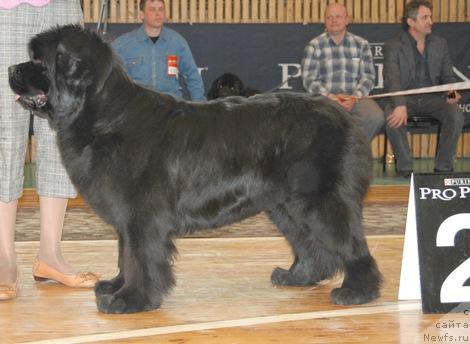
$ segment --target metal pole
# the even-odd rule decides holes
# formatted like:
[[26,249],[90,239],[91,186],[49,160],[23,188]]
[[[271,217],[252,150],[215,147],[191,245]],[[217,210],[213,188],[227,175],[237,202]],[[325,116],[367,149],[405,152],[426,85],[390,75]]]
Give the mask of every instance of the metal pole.
[[108,12],[108,0],[101,0],[101,4],[99,20],[97,24],[97,31],[101,30],[100,29],[101,24],[103,23],[103,34],[106,34],[107,30]]

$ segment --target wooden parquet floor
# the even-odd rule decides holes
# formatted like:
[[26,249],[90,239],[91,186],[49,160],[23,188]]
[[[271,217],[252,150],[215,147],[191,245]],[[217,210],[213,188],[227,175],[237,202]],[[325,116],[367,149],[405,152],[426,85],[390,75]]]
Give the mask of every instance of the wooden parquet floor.
[[[0,343],[33,343],[37,344],[72,343],[222,343],[287,343],[291,344],[324,343],[425,343],[425,336],[444,334],[441,324],[445,322],[469,322],[468,316],[462,314],[440,315],[422,315],[420,301],[397,301],[403,237],[399,236],[369,236],[369,245],[385,278],[381,297],[370,304],[348,307],[335,305],[329,302],[329,291],[341,283],[341,276],[314,288],[273,287],[270,282],[270,273],[275,266],[288,267],[291,262],[291,251],[282,237],[265,238],[184,238],[177,241],[179,255],[175,264],[177,285],[159,310],[135,314],[109,315],[97,313],[93,292],[89,290],[72,289],[53,283],[36,283],[31,276],[31,264],[38,246],[37,242],[17,242],[20,272],[20,294],[16,300],[1,302],[0,307]],[[110,279],[116,272],[116,242],[112,240],[63,242],[65,258],[82,270],[92,270]],[[454,336],[462,334],[462,329],[445,330]]]
[[[341,283],[342,275],[313,288],[273,287],[270,282],[271,271],[276,266],[288,268],[292,261],[290,248],[263,213],[239,223],[215,230],[197,232],[194,236],[176,240],[179,254],[175,262],[177,285],[159,310],[135,314],[117,315],[102,314],[97,311],[93,291],[68,288],[52,282],[36,283],[31,276],[32,263],[38,249],[39,217],[37,208],[27,208],[37,203],[36,199],[27,197],[18,213],[16,239],[19,270],[20,291],[17,299],[0,303],[0,343],[58,344],[93,343],[246,344],[270,343],[289,344],[332,343],[417,343],[444,342],[452,335],[454,343],[470,342],[468,330],[470,319],[468,315],[456,313],[445,315],[422,315],[420,300],[397,301],[407,207],[407,187],[402,187],[399,192],[391,193],[392,188],[376,188],[364,210],[364,226],[370,248],[385,278],[381,297],[370,304],[346,307],[332,304],[329,299],[330,290]],[[91,271],[101,274],[103,279],[112,278],[117,272],[117,245],[113,229],[78,202],[67,211],[62,246],[63,254],[71,264],[82,271]],[[467,328],[444,329],[442,324],[466,324]]]

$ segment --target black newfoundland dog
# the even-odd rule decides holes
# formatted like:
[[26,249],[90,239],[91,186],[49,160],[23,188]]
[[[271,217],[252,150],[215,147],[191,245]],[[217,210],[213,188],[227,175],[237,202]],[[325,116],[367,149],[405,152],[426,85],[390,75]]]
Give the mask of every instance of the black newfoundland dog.
[[206,97],[210,100],[221,98],[229,96],[239,96],[248,97],[260,93],[260,91],[247,87],[245,85],[239,77],[231,73],[224,73],[213,81]]
[[95,291],[98,309],[106,313],[127,313],[156,309],[175,283],[172,264],[176,251],[174,237],[201,229],[219,227],[265,211],[283,234],[292,247],[294,260],[290,269],[274,268],[271,278],[274,285],[302,286],[313,285],[344,270],[344,280],[341,287],[331,290],[333,303],[345,305],[366,303],[378,297],[381,275],[368,249],[362,227],[362,203],[370,182],[371,162],[369,146],[349,115],[333,106],[327,99],[292,93],[258,95],[250,98],[234,97],[202,103],[188,102],[142,87],[131,81],[109,46],[93,33],[73,25],[56,28],[39,34],[29,42],[31,61],[9,67],[10,85],[26,108],[38,110],[47,116],[58,133],[58,142],[64,163],[72,180],[82,196],[98,215],[115,227],[119,240],[119,274],[111,280],[99,282]]

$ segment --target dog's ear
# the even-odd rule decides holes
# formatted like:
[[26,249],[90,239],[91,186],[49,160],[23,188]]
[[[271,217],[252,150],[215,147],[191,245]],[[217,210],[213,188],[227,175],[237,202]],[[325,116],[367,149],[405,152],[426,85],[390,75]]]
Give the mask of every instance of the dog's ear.
[[92,83],[92,75],[89,66],[89,62],[81,57],[78,53],[69,50],[61,43],[59,43],[56,50],[55,63],[55,75],[65,76],[62,81],[71,89],[82,92]]
[[83,89],[87,88],[88,86],[93,85],[93,91],[97,93],[102,89],[112,70],[112,51],[99,37],[93,34],[90,45],[85,47],[82,51],[75,52],[67,49],[62,43],[59,43],[56,56],[56,67],[57,71],[66,76],[71,80],[75,80],[75,85]]
[[67,76],[73,76],[77,77],[77,74],[82,72],[85,67],[85,63],[78,55],[68,51],[62,43],[60,43],[57,48],[56,57],[56,71],[63,74]]

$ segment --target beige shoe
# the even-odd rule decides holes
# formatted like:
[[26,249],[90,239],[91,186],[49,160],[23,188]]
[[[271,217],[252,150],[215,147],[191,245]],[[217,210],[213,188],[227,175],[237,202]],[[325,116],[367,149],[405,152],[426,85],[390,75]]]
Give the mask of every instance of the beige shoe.
[[80,272],[75,275],[67,275],[63,274],[49,266],[45,263],[40,261],[38,257],[36,257],[34,262],[33,269],[33,276],[36,281],[40,281],[53,280],[69,287],[82,288],[93,288],[98,281],[99,281],[99,277],[93,273],[89,272],[85,273]]

